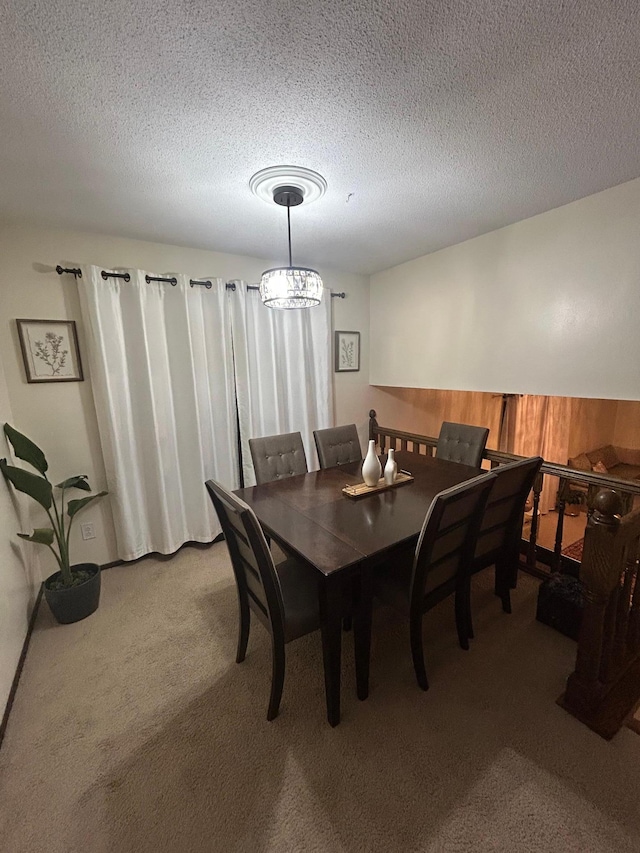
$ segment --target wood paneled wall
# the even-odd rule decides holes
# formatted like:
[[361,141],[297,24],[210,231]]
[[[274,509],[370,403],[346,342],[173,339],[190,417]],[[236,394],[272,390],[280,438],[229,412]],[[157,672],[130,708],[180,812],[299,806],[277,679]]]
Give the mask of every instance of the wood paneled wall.
[[615,423],[614,444],[620,447],[635,449],[640,448],[640,401],[618,401],[617,406],[617,411]]
[[[376,409],[378,422],[382,425],[420,434],[437,436],[443,420],[447,420],[489,427],[490,433],[487,447],[498,450],[498,442],[502,396],[484,392],[402,388],[373,386],[371,390],[372,407]],[[569,419],[567,458],[610,444],[628,448],[640,448],[640,401],[619,401],[602,399],[564,398],[568,404],[565,410]],[[568,460],[564,459],[553,460],[564,464]],[[561,430],[566,431],[567,425],[563,422]]]
[[577,398],[571,398],[571,407],[568,454],[569,459],[581,453],[592,451],[608,444],[615,444],[615,429],[619,402],[614,400]]
[[483,392],[474,392],[383,387],[373,387],[373,407],[376,411],[379,424],[423,435],[438,436],[443,420],[488,427],[490,431],[487,448],[497,449],[501,408],[501,396]]

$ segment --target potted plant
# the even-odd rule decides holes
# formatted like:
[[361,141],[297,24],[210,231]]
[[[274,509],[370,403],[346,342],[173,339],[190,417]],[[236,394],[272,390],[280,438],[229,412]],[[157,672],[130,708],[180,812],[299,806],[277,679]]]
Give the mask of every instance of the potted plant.
[[565,515],[574,517],[579,515],[580,507],[584,501],[584,495],[581,491],[569,489],[564,497],[565,505]]
[[69,544],[71,527],[76,514],[94,500],[108,494],[104,491],[78,499],[67,500],[65,517],[65,493],[70,489],[91,491],[86,475],[77,475],[66,479],[54,487],[61,491],[58,500],[54,495],[54,488],[47,476],[48,463],[42,450],[29,439],[6,423],[3,429],[17,457],[32,466],[38,474],[8,464],[6,459],[0,460],[0,469],[6,480],[19,491],[28,495],[44,508],[49,518],[51,527],[36,528],[31,535],[18,533],[19,538],[47,546],[55,556],[59,569],[44,581],[45,597],[56,619],[61,623],[71,623],[84,618],[97,610],[100,594],[100,566],[92,563],[70,565]]

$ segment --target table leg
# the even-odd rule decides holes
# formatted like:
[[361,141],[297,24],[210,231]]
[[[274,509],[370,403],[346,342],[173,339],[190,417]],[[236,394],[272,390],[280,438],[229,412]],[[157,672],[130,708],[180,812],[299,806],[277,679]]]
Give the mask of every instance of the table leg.
[[358,580],[358,586],[354,612],[354,639],[357,691],[358,699],[364,700],[368,697],[372,616],[372,574],[369,568],[364,567]]
[[334,728],[340,721],[341,644],[342,638],[342,605],[343,601],[342,590],[342,585],[339,578],[324,577],[320,582],[319,596],[320,604],[321,629],[324,665],[325,686],[328,721]]

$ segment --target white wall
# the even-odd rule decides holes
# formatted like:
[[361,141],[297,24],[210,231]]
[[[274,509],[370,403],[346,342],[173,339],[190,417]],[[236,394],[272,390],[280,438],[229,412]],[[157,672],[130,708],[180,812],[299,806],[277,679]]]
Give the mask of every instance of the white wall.
[[[23,528],[16,496],[0,475],[0,717],[4,710],[28,627],[29,617],[36,598],[39,581],[35,567],[37,561],[32,559],[34,546],[22,543],[16,536]],[[0,364],[0,424],[5,424],[12,416],[2,364]],[[3,432],[0,432],[0,458],[8,457],[9,449]]]
[[[78,473],[88,474],[93,489],[106,488],[106,483],[86,357],[83,362],[86,382],[32,385],[26,383],[16,330],[15,318],[74,319],[78,321],[81,353],[85,351],[76,285],[72,276],[58,276],[53,270],[57,263],[72,266],[83,262],[111,267],[136,267],[160,273],[179,271],[196,278],[216,276],[226,279],[241,279],[256,283],[262,270],[277,263],[277,259],[258,259],[86,233],[10,224],[0,230],[0,353],[5,369],[14,425],[43,447],[48,457],[53,477],[58,478]],[[335,374],[336,423],[356,422],[365,431],[368,406],[365,401],[368,384],[368,280],[364,277],[323,268],[321,272],[325,285],[335,291],[346,291],[346,299],[332,299],[335,329],[358,329],[362,334],[362,363],[360,373]],[[105,563],[117,559],[112,519],[106,498],[85,512],[82,520],[95,522],[96,539],[85,542],[80,538],[78,524],[72,534],[72,560]],[[55,568],[48,553],[42,561],[49,572]]]
[[532,218],[376,274],[371,279],[371,326],[370,381],[372,385],[437,389],[472,390],[618,399],[640,399],[640,178]]

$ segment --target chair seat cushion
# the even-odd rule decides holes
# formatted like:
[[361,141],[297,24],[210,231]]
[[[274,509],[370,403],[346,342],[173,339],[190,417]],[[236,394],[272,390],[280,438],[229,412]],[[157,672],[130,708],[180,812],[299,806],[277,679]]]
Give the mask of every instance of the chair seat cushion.
[[318,588],[318,575],[314,569],[291,557],[275,566],[279,578],[284,606],[285,620],[285,643],[318,629],[320,624]]

